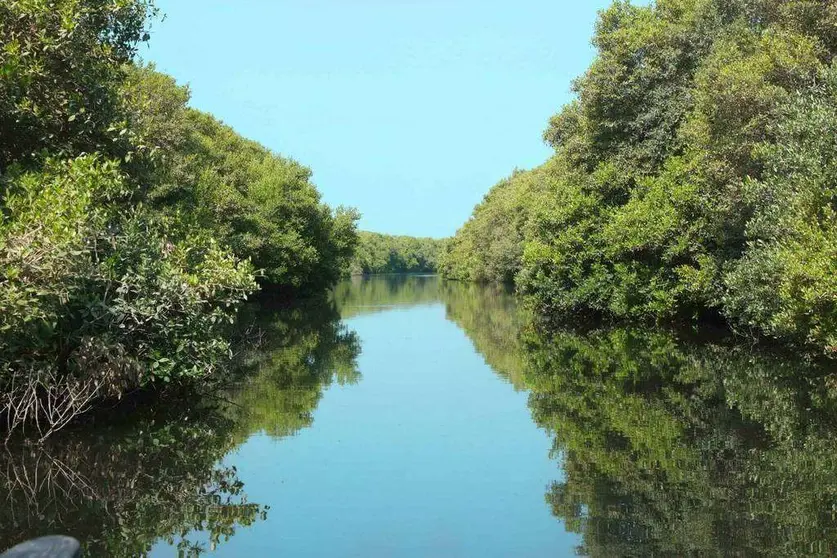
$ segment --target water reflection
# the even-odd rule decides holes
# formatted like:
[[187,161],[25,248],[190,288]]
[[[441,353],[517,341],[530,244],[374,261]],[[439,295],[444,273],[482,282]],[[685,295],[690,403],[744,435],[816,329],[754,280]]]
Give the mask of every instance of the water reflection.
[[402,307],[409,307],[437,303],[440,299],[440,287],[442,283],[436,275],[382,275],[369,277],[355,276],[338,284],[334,290],[333,297],[343,319],[349,319],[359,315],[371,314],[388,311]]
[[147,554],[156,542],[167,541],[179,554],[193,556],[212,549],[270,513],[267,506],[251,503],[235,466],[221,459],[254,433],[264,432],[277,437],[290,435],[309,426],[324,387],[333,381],[349,384],[358,380],[356,361],[360,349],[356,337],[344,327],[334,306],[320,301],[289,309],[263,300],[262,306],[249,308],[237,359],[245,380],[224,391],[188,401],[173,397],[173,401],[127,405],[117,413],[94,417],[94,424],[68,431],[51,439],[46,447],[12,446],[0,452],[0,547],[5,548],[28,538],[62,532],[80,539],[88,556],[134,556]]
[[345,319],[402,308],[436,304],[444,304],[447,319],[454,323],[468,335],[477,350],[496,373],[511,383],[518,389],[523,389],[523,365],[521,341],[519,333],[527,317],[512,292],[504,286],[442,281],[438,276],[426,275],[387,275],[389,276],[355,277],[342,283],[335,289],[334,298],[341,315]]
[[248,502],[235,469],[217,465],[218,460],[234,445],[234,422],[219,412],[184,410],[133,419],[129,429],[108,428],[95,435],[73,431],[49,441],[45,447],[10,447],[0,453],[0,491],[4,495],[0,507],[0,546],[6,547],[25,539],[55,533],[69,533],[83,541],[87,554],[93,556],[133,556],[145,554],[157,539],[179,537],[179,549],[185,553],[196,551],[187,535],[195,530],[207,533],[210,544],[216,544],[233,535],[237,528],[251,524],[265,512],[261,507]]
[[[329,499],[344,494],[344,505],[359,505],[349,497],[398,480],[368,469],[417,477],[437,464],[432,490],[451,496],[444,511],[461,522],[450,540],[479,540],[462,533],[468,526],[478,530],[497,518],[467,507],[465,499],[481,493],[487,501],[503,493],[502,508],[509,509],[535,494],[540,505],[545,478],[545,508],[519,506],[564,533],[560,525],[577,536],[562,539],[542,530],[539,540],[511,541],[541,555],[546,545],[561,555],[571,551],[591,556],[833,555],[837,550],[837,376],[833,367],[736,344],[729,339],[638,328],[542,331],[505,289],[412,276],[358,279],[339,285],[331,302],[315,302],[291,308],[265,301],[250,310],[238,359],[244,379],[220,395],[173,405],[138,406],[51,440],[45,448],[19,447],[0,452],[0,547],[46,533],[64,532],[82,539],[90,556],[140,556],[164,540],[163,555],[173,548],[192,555],[249,539],[241,548],[263,548],[315,532],[323,549],[333,542],[320,522],[329,512]],[[544,456],[544,477],[517,493],[505,486],[525,478],[525,463],[504,449],[529,436],[537,426],[550,434],[554,467]],[[313,422],[326,386],[357,384],[360,340],[339,318],[357,318],[370,339],[369,370],[378,370],[329,409],[330,424]],[[520,410],[526,397],[503,385],[498,391],[461,371],[483,371],[465,342],[445,342],[456,333],[441,317],[457,325],[492,370],[527,397],[531,418],[512,425],[514,414],[496,407],[512,404]],[[414,522],[396,531],[411,537],[418,523],[435,514],[394,509],[384,493],[369,506],[387,515],[359,519],[360,525],[396,524],[404,516]],[[319,475],[312,491],[275,490],[275,477],[298,481],[306,474]],[[503,473],[468,488],[459,486],[483,473],[490,454]],[[268,505],[285,510],[277,529],[255,530],[271,514]],[[429,360],[411,363],[409,375],[395,376],[390,370],[405,370],[401,349]],[[469,422],[447,406],[465,407],[483,422],[502,415],[503,423]],[[331,523],[335,545],[369,533],[348,533]],[[437,448],[438,460],[416,463],[415,455],[427,447]],[[326,430],[321,438],[275,441],[313,427],[307,435]],[[405,331],[418,328],[437,333],[405,338]],[[412,313],[381,315],[381,311],[423,307]],[[311,467],[342,456],[341,467]],[[506,517],[505,528],[532,534]],[[450,398],[443,387],[455,379],[457,393]],[[267,457],[270,465],[260,470],[252,461]],[[416,480],[414,500],[428,490]],[[259,489],[249,496],[242,478]],[[399,405],[389,405],[386,397],[401,397]],[[328,494],[318,494],[320,484],[331,487]],[[340,452],[328,444],[341,440]]]
[[335,306],[322,300],[312,300],[289,307],[262,299],[257,307],[251,308],[252,317],[244,320],[259,335],[258,342],[241,355],[241,379],[232,389],[229,396],[234,404],[230,409],[238,426],[241,441],[258,432],[263,432],[273,437],[289,436],[313,424],[313,414],[322,396],[323,390],[334,382],[343,385],[358,383],[360,376],[357,367],[357,358],[360,353],[360,344],[357,336],[344,325]]
[[529,318],[509,289],[501,286],[454,282],[445,282],[441,289],[441,295],[446,307],[446,317],[464,331],[475,347],[495,373],[509,382],[518,390],[525,390],[524,370],[526,365],[520,332]]
[[837,547],[837,440],[835,422],[837,400],[831,371],[821,366],[802,364],[785,355],[759,353],[721,341],[681,340],[671,334],[633,329],[613,329],[586,333],[560,332],[547,336],[528,333],[530,405],[535,421],[555,435],[554,454],[564,470],[565,480],[553,484],[547,496],[555,515],[584,537],[583,554],[594,556],[771,555],[832,555]]
[[492,368],[516,387],[530,391],[529,406],[535,423],[554,436],[552,455],[561,471],[545,495],[554,515],[584,540],[577,553],[592,556],[771,555],[833,555],[837,550],[837,373],[833,365],[805,362],[795,356],[742,345],[725,336],[630,328],[543,332],[508,293],[495,287],[402,278],[397,281],[368,278],[362,289],[347,289],[341,296],[341,307],[356,315],[373,301],[379,305],[425,304],[435,297],[445,305],[447,318],[459,325]]

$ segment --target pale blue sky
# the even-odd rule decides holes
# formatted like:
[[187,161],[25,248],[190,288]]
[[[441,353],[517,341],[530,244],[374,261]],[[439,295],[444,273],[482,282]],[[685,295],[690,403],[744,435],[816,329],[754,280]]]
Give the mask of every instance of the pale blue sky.
[[157,0],[167,19],[154,24],[150,48],[141,55],[192,88],[192,106],[212,113],[241,133],[310,167],[327,204],[356,206],[362,213],[361,228],[378,232],[440,237],[453,234],[492,185],[516,168],[529,168],[543,162],[551,153],[540,137],[549,117],[570,99],[570,82],[584,71],[594,55],[590,42],[597,11],[609,5],[609,0],[571,1],[565,0]]

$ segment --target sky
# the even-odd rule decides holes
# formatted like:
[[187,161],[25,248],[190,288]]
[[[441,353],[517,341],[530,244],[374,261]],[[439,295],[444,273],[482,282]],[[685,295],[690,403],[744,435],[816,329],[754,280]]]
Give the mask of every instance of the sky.
[[313,169],[313,180],[329,205],[355,206],[361,213],[360,229],[392,234],[439,237],[452,236],[492,186],[517,168],[534,168],[552,153],[541,137],[549,118],[571,99],[571,81],[584,72],[594,55],[590,42],[597,12],[611,3],[604,0],[156,0],[166,18],[153,22],[151,43],[141,52],[141,56],[192,89],[192,107],[210,112],[242,134]]

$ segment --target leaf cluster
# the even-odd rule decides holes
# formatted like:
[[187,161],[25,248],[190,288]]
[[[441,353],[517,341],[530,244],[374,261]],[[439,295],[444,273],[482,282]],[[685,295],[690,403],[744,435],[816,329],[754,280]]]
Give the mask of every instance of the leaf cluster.
[[244,138],[209,115],[187,107],[189,92],[168,76],[134,62],[138,44],[148,39],[148,29],[157,9],[147,0],[12,0],[0,6],[0,427],[34,427],[42,439],[94,405],[137,389],[214,383],[230,365],[230,335],[240,304],[262,285],[303,293],[320,292],[340,277],[355,249],[357,212],[347,209],[333,210],[321,202],[309,169]]
[[362,275],[396,273],[435,273],[439,266],[439,256],[445,244],[445,240],[388,235],[363,231],[358,233],[358,243],[354,256],[350,262],[348,268],[348,275]]
[[516,174],[494,187],[450,244],[440,269],[449,278],[513,282],[529,296],[542,314],[560,321],[563,317],[595,314],[645,321],[664,321],[723,317],[732,327],[833,354],[837,324],[833,174],[835,163],[829,138],[834,125],[835,28],[837,13],[831,3],[800,0],[660,0],[644,7],[619,0],[600,14],[593,42],[599,53],[588,71],[573,84],[577,98],[552,119],[543,137],[555,148],[555,155],[538,169]]

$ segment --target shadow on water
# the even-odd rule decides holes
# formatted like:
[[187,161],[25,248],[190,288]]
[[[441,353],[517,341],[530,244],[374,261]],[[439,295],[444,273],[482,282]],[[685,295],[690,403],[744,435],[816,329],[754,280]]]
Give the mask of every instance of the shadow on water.
[[359,339],[339,319],[418,305],[444,305],[446,317],[464,331],[490,367],[518,390],[527,392],[533,422],[551,434],[556,481],[546,488],[547,508],[583,541],[578,554],[596,556],[833,555],[837,550],[837,377],[833,366],[802,362],[789,355],[746,348],[722,337],[709,338],[641,328],[541,331],[508,291],[495,287],[443,282],[434,277],[371,277],[344,282],[334,291],[333,300],[288,308],[264,302],[244,319],[249,341],[237,358],[244,378],[218,397],[124,410],[97,421],[93,428],[70,431],[41,448],[22,446],[0,452],[0,547],[47,533],[64,532],[80,538],[91,556],[130,556],[147,553],[155,542],[168,541],[188,555],[212,548],[270,513],[239,479],[232,451],[257,432],[280,439],[312,426],[314,413],[327,385],[358,382]]
[[222,458],[255,433],[262,432],[275,437],[289,436],[312,425],[312,414],[326,386],[333,382],[352,383],[359,380],[356,363],[360,348],[356,337],[343,326],[333,305],[318,300],[291,308],[264,301],[246,310],[242,322],[246,333],[236,360],[242,379],[231,387],[206,397],[128,405],[94,418],[93,424],[63,432],[41,448],[22,444],[0,450],[0,545],[3,549],[23,540],[53,533],[70,534],[82,541],[86,556],[134,556],[147,554],[156,542],[169,541],[184,555],[196,555],[216,547],[243,529],[265,518],[270,509],[250,500],[234,466],[224,464]]

